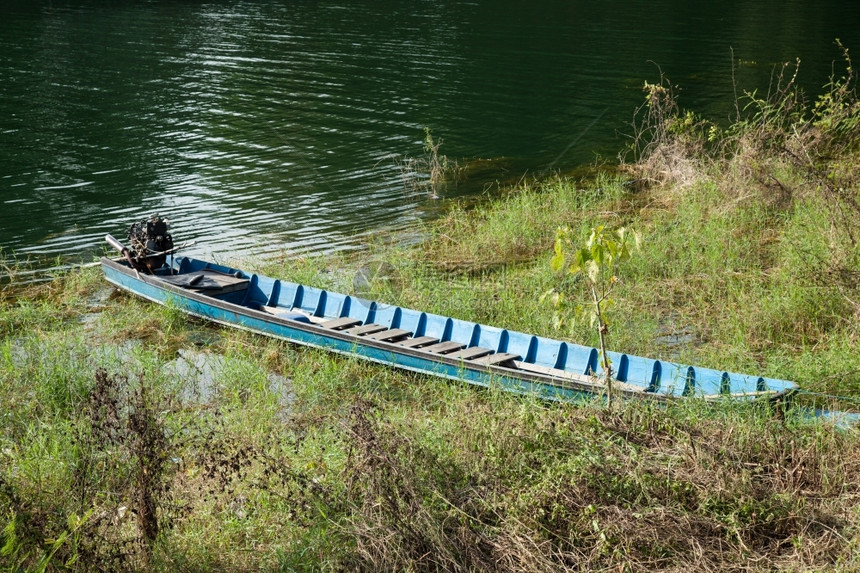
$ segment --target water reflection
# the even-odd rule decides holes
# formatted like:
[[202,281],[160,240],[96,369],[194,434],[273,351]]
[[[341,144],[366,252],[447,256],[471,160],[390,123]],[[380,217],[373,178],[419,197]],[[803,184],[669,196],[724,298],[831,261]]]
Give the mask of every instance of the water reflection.
[[622,134],[641,98],[642,81],[656,79],[659,67],[684,88],[681,102],[718,120],[733,114],[731,50],[748,64],[734,69],[738,83],[749,88],[767,86],[774,63],[803,57],[802,80],[814,90],[823,84],[838,53],[831,43],[838,36],[851,48],[860,38],[858,5],[839,1],[823,7],[790,0],[776,12],[758,4],[663,1],[649,3],[540,0],[537,5],[510,1],[487,3],[460,1],[321,4],[317,2],[145,2],[116,5],[93,1],[55,3],[10,1],[0,25],[0,239],[3,258],[77,256],[87,259],[100,252],[105,232],[121,236],[130,223],[157,211],[172,218],[178,240],[199,239],[198,255],[228,256],[352,248],[356,236],[407,226],[437,208],[426,194],[406,191],[393,158],[419,155],[425,125],[445,141],[441,152],[476,163],[471,179],[446,192],[446,196],[484,192],[486,185],[594,161],[597,155],[613,157],[625,142]]

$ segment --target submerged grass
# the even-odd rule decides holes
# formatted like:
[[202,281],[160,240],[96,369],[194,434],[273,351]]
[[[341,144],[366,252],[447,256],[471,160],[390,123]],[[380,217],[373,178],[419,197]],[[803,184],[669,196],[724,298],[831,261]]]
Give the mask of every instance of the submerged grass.
[[[750,404],[683,402],[661,407],[635,401],[615,406],[554,404],[409,373],[205,324],[119,293],[107,295],[99,271],[91,268],[0,299],[0,565],[3,570],[226,571],[755,571],[858,570],[860,442],[856,431],[805,418],[802,412]],[[415,247],[370,246],[360,255],[268,262],[264,273],[449,315],[594,345],[596,333],[574,320],[560,333],[552,326],[553,307],[539,303],[539,294],[556,287],[575,299],[583,293],[581,281],[551,274],[548,264],[558,224],[586,237],[595,224],[634,226],[642,235],[643,249],[624,270],[612,315],[612,346],[627,352],[797,380],[804,389],[860,399],[857,225],[856,131],[844,128],[857,104],[837,84],[827,96],[847,104],[805,114],[793,107],[788,132],[768,106],[785,109],[796,101],[790,90],[776,90],[787,102],[758,100],[759,114],[707,143],[695,135],[710,133],[680,111],[649,115],[664,123],[628,170],[583,181],[560,177],[522,184],[502,199],[470,209],[456,209],[426,229],[427,241]]]

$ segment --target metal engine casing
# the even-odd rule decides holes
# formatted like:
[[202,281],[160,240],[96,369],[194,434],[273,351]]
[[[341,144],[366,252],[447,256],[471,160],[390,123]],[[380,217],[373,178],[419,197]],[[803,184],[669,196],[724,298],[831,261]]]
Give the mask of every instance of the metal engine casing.
[[146,269],[151,272],[163,266],[166,260],[166,252],[172,250],[174,246],[172,237],[168,231],[168,221],[158,215],[154,215],[148,219],[132,224],[128,232],[128,238],[131,249],[131,257],[137,266],[142,269]]

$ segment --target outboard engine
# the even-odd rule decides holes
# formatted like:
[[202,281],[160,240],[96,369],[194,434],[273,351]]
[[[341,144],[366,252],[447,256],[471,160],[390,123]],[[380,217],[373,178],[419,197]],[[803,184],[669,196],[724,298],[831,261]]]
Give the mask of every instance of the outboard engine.
[[168,231],[168,221],[156,214],[146,220],[132,224],[128,232],[128,238],[130,245],[130,261],[134,267],[140,270],[148,270],[150,273],[164,265],[168,251],[172,251],[174,247],[173,240]]

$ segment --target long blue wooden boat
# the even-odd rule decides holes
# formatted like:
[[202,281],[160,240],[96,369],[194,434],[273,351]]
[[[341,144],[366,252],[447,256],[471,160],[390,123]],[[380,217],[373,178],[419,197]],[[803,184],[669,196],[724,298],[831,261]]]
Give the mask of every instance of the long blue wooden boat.
[[[322,348],[400,368],[485,386],[495,385],[509,391],[556,400],[574,400],[606,394],[597,349],[515,331],[391,305],[251,273],[189,257],[178,256],[156,269],[135,270],[131,259],[100,259],[106,279],[121,289],[160,304],[168,304],[194,316],[305,345]],[[647,397],[659,400],[696,396],[706,399],[783,399],[796,391],[796,385],[788,381],[703,368],[612,352],[610,356],[614,370],[613,393],[628,397]]]

